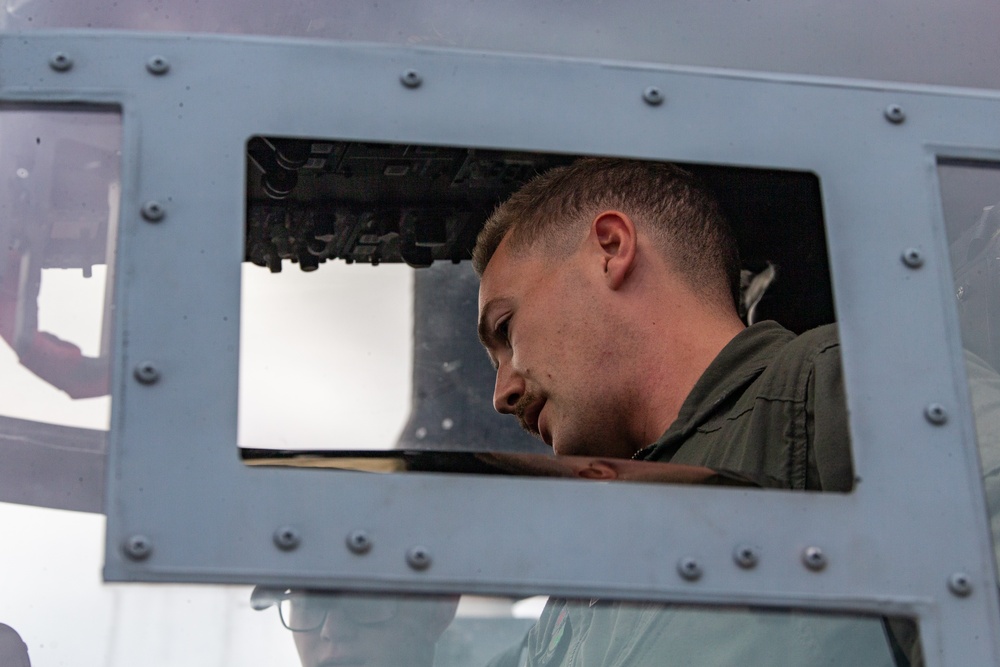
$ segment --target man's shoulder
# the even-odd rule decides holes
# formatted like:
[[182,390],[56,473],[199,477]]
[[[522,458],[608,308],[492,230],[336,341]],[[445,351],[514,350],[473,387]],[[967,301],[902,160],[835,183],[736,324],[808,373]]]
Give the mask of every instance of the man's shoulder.
[[786,400],[805,401],[810,379],[815,377],[817,373],[825,377],[839,376],[841,366],[838,331],[835,324],[828,324],[809,330],[787,340],[781,348],[775,351],[767,367],[749,389],[748,394]]
[[780,359],[799,358],[810,359],[820,354],[827,353],[839,354],[840,345],[838,328],[836,323],[824,325],[805,331],[789,341],[779,358]]

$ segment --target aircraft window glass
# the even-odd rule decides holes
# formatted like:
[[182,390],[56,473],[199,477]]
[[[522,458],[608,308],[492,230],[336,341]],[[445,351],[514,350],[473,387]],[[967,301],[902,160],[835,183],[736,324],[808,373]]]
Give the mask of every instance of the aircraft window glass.
[[774,664],[891,665],[904,646],[915,647],[915,625],[902,618],[888,622],[869,616],[781,609],[695,607],[608,600],[552,600],[547,609],[545,596],[520,599],[479,596],[308,592],[281,587],[151,584],[105,584],[100,582],[104,516],[0,503],[0,522],[7,534],[31,537],[5,541],[0,560],[5,586],[0,601],[0,657],[4,666],[69,664],[79,667],[172,667],[181,663],[192,667],[357,664],[373,667],[472,667],[518,665],[527,632],[540,622],[524,649],[529,665],[558,664],[571,650],[584,665],[661,665],[666,655],[681,663],[732,666]]
[[[712,467],[593,458],[553,457],[551,447],[521,431],[515,418],[494,412],[495,372],[477,334],[479,280],[468,261],[478,233],[492,210],[536,174],[573,162],[577,156],[436,146],[364,143],[339,140],[256,136],[247,143],[247,210],[242,292],[238,445],[247,464],[346,468],[374,472],[427,471],[572,477],[591,479],[774,486],[764,473],[748,472],[720,463]],[[732,226],[743,265],[743,317],[748,322],[775,320],[796,334],[835,321],[818,180],[813,174],[686,164],[714,195]],[[849,459],[845,410],[838,452]],[[854,475],[846,475],[840,491],[850,490]]]
[[1000,365],[1000,293],[997,276],[1000,263],[1000,166],[990,163],[941,159],[938,164],[938,174],[954,279],[954,296],[959,319],[988,507],[995,547],[1000,535],[1000,375],[996,372]]
[[101,462],[97,457],[104,449],[110,414],[109,380],[110,292],[116,226],[118,222],[121,125],[118,111],[11,107],[0,107],[0,440],[6,463],[0,466],[0,485],[5,499],[47,502],[42,496],[56,497],[61,491],[40,483],[33,475],[56,471],[103,475]]

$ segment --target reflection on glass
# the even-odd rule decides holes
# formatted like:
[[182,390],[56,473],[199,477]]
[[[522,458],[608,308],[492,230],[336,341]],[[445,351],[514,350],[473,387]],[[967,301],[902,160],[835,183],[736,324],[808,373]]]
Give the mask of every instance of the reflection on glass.
[[[255,612],[248,603],[252,586],[136,584],[106,584],[100,579],[104,557],[105,517],[99,514],[54,510],[0,502],[0,528],[5,536],[0,545],[0,625],[10,626],[22,638],[33,667],[227,667],[241,664],[250,667],[296,666],[297,652],[277,619]],[[3,630],[0,626],[0,667],[21,666],[5,661]]]
[[661,665],[665,664],[729,666],[822,664],[832,666],[922,664],[915,624],[907,620],[783,610],[681,606],[639,602],[617,602],[603,599],[573,600],[540,597],[521,600],[448,596],[338,593],[256,587],[250,603],[257,610],[279,609],[274,621],[291,631],[303,667],[321,667],[334,664],[363,664],[371,667],[488,665],[492,667],[547,666]]
[[118,221],[121,121],[118,111],[0,106],[0,500],[99,512],[103,501],[103,455],[110,414],[109,379],[110,300],[115,232]]
[[950,256],[954,280],[954,292],[958,312],[985,486],[986,498],[994,540],[994,547],[1000,560],[1000,551],[996,547],[1000,537],[1000,376],[997,372],[1000,367],[1000,165],[980,162],[940,160],[938,166],[942,205],[950,249]]
[[414,667],[431,667],[434,663],[436,642],[455,617],[459,601],[458,596],[411,596],[376,594],[339,594],[259,588],[252,593],[251,604],[256,609],[262,610],[277,605],[282,626],[294,633],[294,639],[303,667],[319,667],[332,664],[361,664],[371,667],[387,667],[403,664]]
[[65,425],[106,429],[108,417],[108,340],[110,324],[105,317],[106,296],[110,283],[108,269],[118,217],[120,153],[120,117],[116,111],[50,111],[8,108],[0,110],[0,334],[5,344],[0,347],[0,410],[7,416]]

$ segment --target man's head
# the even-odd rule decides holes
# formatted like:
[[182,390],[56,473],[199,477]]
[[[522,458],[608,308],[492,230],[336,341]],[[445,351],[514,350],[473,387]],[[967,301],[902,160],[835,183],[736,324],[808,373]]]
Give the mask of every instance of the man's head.
[[630,216],[685,279],[708,300],[718,300],[725,308],[740,301],[740,264],[738,250],[730,228],[713,196],[699,184],[692,174],[671,164],[607,158],[585,158],[565,167],[554,168],[534,178],[495,210],[479,234],[473,253],[473,267],[481,277],[501,242],[508,237],[512,253],[522,253],[539,245],[556,260],[576,249],[587,224],[602,210],[618,210]]
[[679,405],[712,358],[741,327],[736,308],[739,290],[739,260],[735,242],[715,200],[686,172],[671,165],[611,159],[585,159],[536,177],[495,211],[480,234],[472,258],[480,278],[480,335],[498,371],[493,403],[498,411],[516,415],[526,429],[539,435],[560,454],[626,457],[656,439],[675,417]]
[[296,647],[303,667],[325,667],[329,665],[364,665],[368,667],[429,667],[433,664],[436,641],[454,618],[458,602],[458,596],[342,593],[335,593],[257,588],[251,601],[257,608],[265,608],[277,601],[282,624],[293,632]]

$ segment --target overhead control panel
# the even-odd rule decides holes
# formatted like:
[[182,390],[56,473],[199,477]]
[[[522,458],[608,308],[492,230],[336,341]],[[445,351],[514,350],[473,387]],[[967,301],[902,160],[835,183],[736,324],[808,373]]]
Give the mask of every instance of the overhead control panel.
[[348,263],[404,262],[415,267],[426,267],[436,260],[457,262],[469,258],[479,228],[492,209],[531,176],[571,160],[563,156],[456,148],[255,137],[248,143],[247,261],[280,272],[282,260],[289,260],[305,271],[315,270],[324,261],[340,259]]

